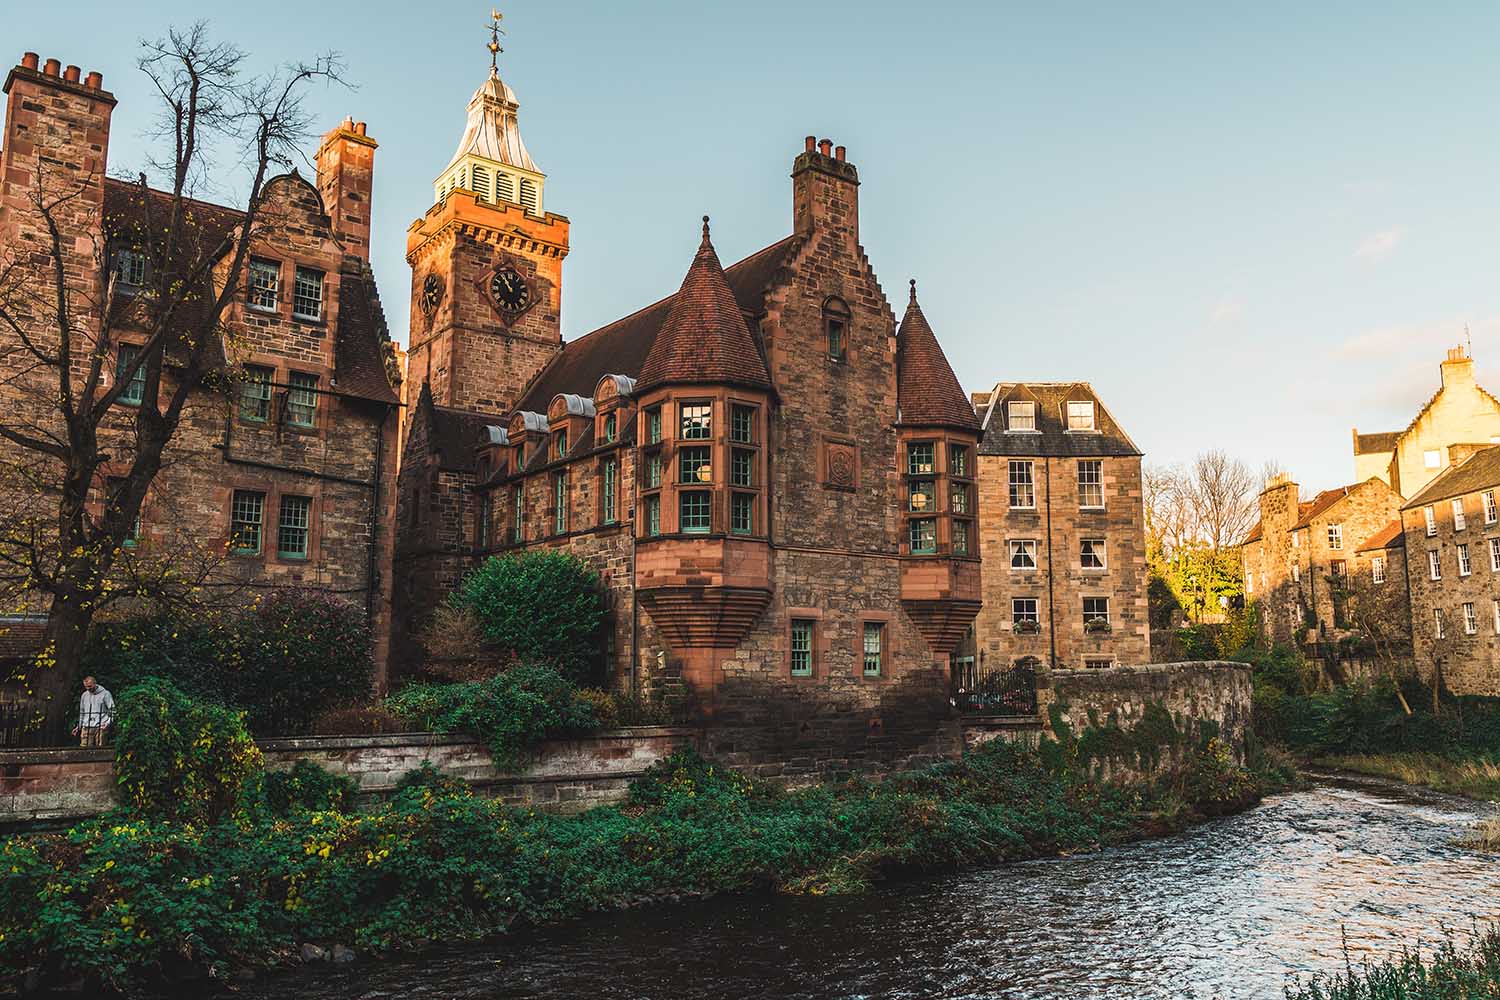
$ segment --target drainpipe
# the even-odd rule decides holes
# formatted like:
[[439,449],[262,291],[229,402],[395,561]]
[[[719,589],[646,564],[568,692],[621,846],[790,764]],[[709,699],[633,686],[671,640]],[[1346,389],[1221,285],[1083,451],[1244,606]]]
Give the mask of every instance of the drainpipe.
[[1044,461],[1044,472],[1046,484],[1046,531],[1047,553],[1049,640],[1050,647],[1049,660],[1049,669],[1056,669],[1056,623],[1054,599],[1053,546],[1052,528],[1050,456],[1045,456]]

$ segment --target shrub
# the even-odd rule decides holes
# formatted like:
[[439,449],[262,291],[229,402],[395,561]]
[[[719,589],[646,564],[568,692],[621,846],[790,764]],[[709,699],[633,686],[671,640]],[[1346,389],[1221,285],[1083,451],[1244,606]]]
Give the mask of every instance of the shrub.
[[212,700],[244,710],[251,730],[264,734],[303,734],[318,716],[333,709],[351,706],[368,698],[373,672],[371,636],[363,610],[341,599],[306,590],[279,590],[250,607],[229,612],[130,618],[97,626],[86,649],[84,668],[116,691],[149,677],[162,677],[196,698]]
[[533,747],[545,738],[589,732],[602,726],[593,696],[583,696],[567,678],[549,665],[518,665],[488,680],[447,684],[411,684],[387,700],[386,706],[393,714],[429,731],[471,734],[487,743],[498,766],[509,769],[521,768],[528,760]]
[[233,803],[245,778],[260,768],[262,756],[245,728],[241,714],[218,704],[191,698],[167,681],[151,678],[121,693],[117,712],[116,775],[126,804],[138,814],[196,823],[209,822],[221,816]]
[[407,732],[412,728],[385,708],[377,705],[332,709],[321,714],[313,720],[308,729],[312,735],[335,736],[384,734]]
[[241,814],[251,820],[284,818],[299,810],[330,810],[347,811],[352,809],[357,788],[352,779],[331,773],[304,759],[298,759],[290,770],[259,771],[249,777],[242,787],[237,807]]
[[472,608],[446,604],[436,608],[431,620],[421,633],[420,641],[427,654],[424,670],[436,678],[453,681],[483,680],[493,676],[503,667],[502,656],[489,647],[482,623]]
[[505,658],[530,664],[549,663],[577,684],[585,685],[602,678],[601,629],[606,616],[600,577],[574,554],[552,551],[532,551],[490,558],[466,578],[452,599],[455,607],[470,611],[480,623],[486,643]]

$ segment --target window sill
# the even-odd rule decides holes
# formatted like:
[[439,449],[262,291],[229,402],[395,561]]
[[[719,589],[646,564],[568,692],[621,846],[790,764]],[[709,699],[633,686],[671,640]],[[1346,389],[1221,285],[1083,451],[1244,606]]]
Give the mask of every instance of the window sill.
[[246,306],[248,310],[265,315],[280,315],[280,310],[279,306],[273,305],[269,306],[261,305],[251,302],[247,302]]
[[308,325],[326,326],[327,322],[325,317],[321,316],[316,317],[299,314],[294,312],[291,318],[296,322]]
[[276,557],[278,561],[303,564],[309,563],[310,557],[307,555],[300,555],[278,552]]

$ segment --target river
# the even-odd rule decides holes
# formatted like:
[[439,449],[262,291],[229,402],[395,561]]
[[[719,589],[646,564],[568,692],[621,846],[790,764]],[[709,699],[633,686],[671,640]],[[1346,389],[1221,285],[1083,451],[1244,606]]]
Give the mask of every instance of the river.
[[1280,998],[1289,976],[1341,968],[1346,945],[1352,961],[1397,952],[1403,944],[1434,941],[1445,924],[1464,936],[1476,920],[1500,919],[1500,860],[1451,845],[1494,808],[1378,780],[1326,776],[1312,789],[1276,796],[1250,812],[1197,827],[1181,836],[1084,854],[885,886],[861,896],[728,898],[598,917],[513,941],[438,952],[418,959],[370,962],[260,981],[241,995],[308,1000],[500,1000],[676,1000],[680,998],[998,998],[1026,1000],[1073,998]]

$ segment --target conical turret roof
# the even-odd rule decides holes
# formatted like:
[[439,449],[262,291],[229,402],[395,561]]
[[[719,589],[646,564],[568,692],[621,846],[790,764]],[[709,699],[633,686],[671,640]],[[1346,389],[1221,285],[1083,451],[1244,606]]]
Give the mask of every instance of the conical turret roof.
[[914,279],[908,307],[898,332],[897,352],[898,406],[901,423],[910,425],[942,426],[978,431],[981,424],[918,304]]
[[707,215],[703,218],[703,240],[643,365],[637,385],[637,391],[669,383],[726,384],[771,389],[772,385],[766,362],[741,312],[710,239]]
[[519,131],[517,112],[519,107],[514,93],[493,68],[490,76],[474,94],[469,103],[466,129],[450,162],[449,167],[464,157],[470,155],[536,173],[540,172],[526,150]]

